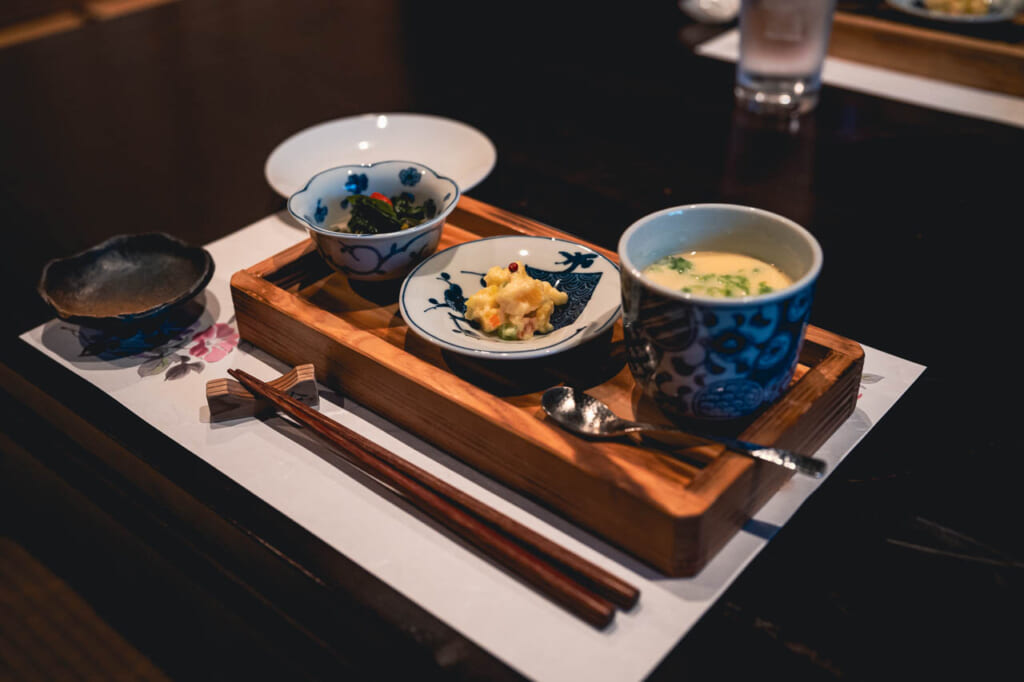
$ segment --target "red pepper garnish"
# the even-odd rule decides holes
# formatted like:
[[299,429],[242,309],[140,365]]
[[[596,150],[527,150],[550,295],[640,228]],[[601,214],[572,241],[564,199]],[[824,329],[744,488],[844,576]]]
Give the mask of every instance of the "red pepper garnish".
[[391,200],[386,196],[379,192],[373,192],[369,197],[383,201],[392,206]]
[[513,261],[509,264],[508,268],[509,272],[515,273],[518,269],[518,263]]

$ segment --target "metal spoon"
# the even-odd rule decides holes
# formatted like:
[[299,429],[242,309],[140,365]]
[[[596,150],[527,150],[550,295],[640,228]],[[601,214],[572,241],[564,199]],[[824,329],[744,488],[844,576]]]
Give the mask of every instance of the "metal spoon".
[[577,434],[593,438],[606,438],[619,437],[630,433],[657,432],[682,433],[702,440],[723,444],[730,449],[819,479],[825,473],[826,463],[822,460],[775,447],[769,447],[725,437],[696,434],[677,428],[633,421],[620,418],[605,404],[586,393],[570,387],[556,386],[545,391],[541,403],[545,412],[563,427]]

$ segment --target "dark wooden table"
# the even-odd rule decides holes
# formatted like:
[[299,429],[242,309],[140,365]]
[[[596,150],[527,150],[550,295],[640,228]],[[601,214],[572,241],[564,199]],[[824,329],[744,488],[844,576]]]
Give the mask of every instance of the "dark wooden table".
[[775,211],[806,225],[827,254],[811,323],[927,367],[926,372],[837,469],[656,670],[654,679],[921,679],[951,672],[982,680],[1017,662],[1024,556],[1021,516],[1019,253],[1022,130],[826,86],[818,110],[789,132],[746,118],[733,108],[733,65],[694,56],[691,45],[723,28],[692,24],[670,0],[608,6],[581,2],[431,3],[396,0],[184,0],[0,51],[0,208],[6,240],[0,278],[5,306],[0,354],[3,529],[60,574],[151,660],[176,679],[444,676],[495,679],[516,677],[504,664],[221,475],[100,392],[19,341],[17,335],[53,317],[34,291],[43,263],[124,232],[166,231],[194,243],[208,243],[284,207],[262,175],[267,154],[288,135],[321,121],[368,112],[408,111],[449,116],[484,130],[498,148],[497,166],[469,195],[614,248],[619,234],[637,217],[674,204],[734,201]]

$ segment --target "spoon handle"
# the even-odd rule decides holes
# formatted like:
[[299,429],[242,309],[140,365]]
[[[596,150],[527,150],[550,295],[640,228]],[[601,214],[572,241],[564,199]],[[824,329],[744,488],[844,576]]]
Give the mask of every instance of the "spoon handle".
[[734,439],[724,438],[715,438],[720,442],[724,443],[729,449],[744,453],[756,458],[761,459],[815,478],[820,478],[824,475],[826,468],[826,463],[822,460],[779,448],[762,446]]
[[[780,448],[764,446],[728,437],[686,432],[687,435],[700,440],[721,443],[731,450],[784,467],[815,478],[821,478],[826,470],[826,463],[822,460]],[[625,431],[630,432],[657,432],[679,434],[680,430],[656,425],[629,421]]]

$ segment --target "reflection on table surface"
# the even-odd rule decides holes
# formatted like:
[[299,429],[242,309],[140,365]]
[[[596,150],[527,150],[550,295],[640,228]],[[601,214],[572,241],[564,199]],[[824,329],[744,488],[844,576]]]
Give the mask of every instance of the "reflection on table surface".
[[[645,0],[615,11],[589,3],[520,3],[507,7],[469,3],[177,0],[8,44],[0,49],[0,79],[9,95],[0,109],[0,205],[10,244],[0,277],[5,293],[3,364],[3,530],[93,604],[99,616],[171,677],[234,676],[241,672],[317,678],[340,669],[365,674],[369,667],[492,678],[516,677],[514,671],[349,560],[305,534],[245,490],[183,456],[183,450],[109,397],[35,353],[16,337],[53,317],[35,290],[43,264],[119,234],[160,231],[200,245],[214,242],[285,207],[264,176],[266,158],[282,140],[317,123],[365,113],[412,112],[452,118],[482,131],[496,146],[496,164],[468,196],[615,250],[620,233],[637,218],[669,206],[703,202],[739,203],[777,212],[809,228],[826,253],[810,323],[928,368],[656,669],[654,678],[720,679],[767,672],[814,679],[886,677],[960,671],[984,677],[1012,661],[1011,630],[998,625],[1020,607],[1021,534],[1017,531],[1012,322],[1016,267],[1006,239],[1017,229],[1019,175],[1007,170],[1024,148],[1020,128],[826,85],[816,111],[791,127],[736,111],[732,90],[735,65],[695,54],[694,47],[733,25],[698,24],[668,0]],[[1019,23],[949,31],[1019,45]],[[93,426],[69,433],[53,427],[53,405]],[[890,20],[883,3],[840,3],[841,11]],[[170,524],[167,509],[180,504],[194,513],[193,524]],[[93,449],[109,441],[116,445],[101,459]]]

